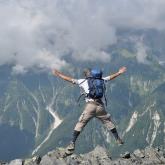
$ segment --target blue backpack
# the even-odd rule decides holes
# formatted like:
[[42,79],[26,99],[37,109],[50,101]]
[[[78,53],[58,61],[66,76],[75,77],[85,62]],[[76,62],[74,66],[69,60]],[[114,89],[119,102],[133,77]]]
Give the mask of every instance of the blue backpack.
[[105,86],[104,81],[102,78],[102,71],[99,69],[92,69],[91,72],[91,76],[87,78],[89,89],[89,94],[88,92],[87,97],[94,99],[101,99],[104,95],[105,97],[105,88],[106,90]]

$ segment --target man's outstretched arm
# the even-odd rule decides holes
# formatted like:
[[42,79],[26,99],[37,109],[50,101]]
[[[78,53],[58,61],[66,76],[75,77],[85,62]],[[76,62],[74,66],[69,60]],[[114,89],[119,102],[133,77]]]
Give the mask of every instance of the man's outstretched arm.
[[125,72],[126,72],[126,67],[121,67],[118,72],[111,75],[110,76],[110,80],[112,80]]
[[57,76],[64,80],[74,84],[73,78],[65,75],[59,71],[55,69],[52,71],[52,72],[54,76]]

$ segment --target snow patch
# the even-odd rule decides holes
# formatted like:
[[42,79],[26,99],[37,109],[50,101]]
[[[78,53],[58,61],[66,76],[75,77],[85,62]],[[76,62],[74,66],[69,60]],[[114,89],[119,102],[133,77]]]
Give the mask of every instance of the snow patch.
[[32,152],[32,156],[33,155],[37,152],[38,152],[38,151],[43,145],[47,140],[48,142],[48,140],[52,134],[55,129],[62,123],[62,121],[58,116],[56,112],[54,112],[52,108],[50,107],[52,106],[48,106],[47,109],[51,115],[52,115],[54,119],[54,123],[52,124],[51,129],[49,133],[42,143]]
[[47,107],[48,110],[51,115],[53,116],[54,120],[53,129],[56,129],[62,122],[62,121],[59,117],[56,111],[55,113],[51,107]]
[[152,127],[152,124],[150,122],[150,124],[147,135],[146,140],[148,143],[149,145],[150,142],[150,137],[151,139],[150,134],[150,133],[152,130],[151,131]]
[[35,117],[32,116],[32,119],[34,123],[36,129],[37,126],[37,124],[35,118]]
[[136,111],[135,111],[132,116],[130,120],[129,124],[125,132],[126,132],[126,133],[130,131],[133,126],[134,126],[137,121],[138,116],[138,112]]
[[156,137],[158,129],[160,125],[160,116],[158,112],[156,111],[154,114],[152,120],[153,118],[154,126],[153,133],[152,133],[150,146],[152,146]]
[[23,118],[19,105],[19,101],[17,101],[17,107],[18,113],[20,117],[19,122],[20,130],[23,130]]
[[145,115],[149,110],[150,113],[150,118],[151,116],[151,109],[152,111],[151,107],[152,109],[156,104],[156,102],[153,102],[153,104],[147,107],[147,109],[141,114],[139,114],[139,117],[141,117]]
[[36,127],[35,138],[37,138],[39,134],[39,127],[40,115],[39,111],[40,113],[40,105],[38,100],[36,96],[29,90],[28,91],[30,95],[34,100],[37,106],[36,108],[33,104],[33,108],[37,116],[37,118],[35,122]]
[[159,65],[164,65],[165,63],[165,61],[158,61]]
[[2,111],[6,112],[10,106],[11,104],[11,102],[10,102],[6,105],[5,103],[4,110]]
[[130,107],[133,107],[133,105],[131,101],[131,92],[129,92],[129,94],[128,103]]
[[46,103],[46,100],[42,90],[40,84],[39,85],[39,89],[43,102]]
[[44,140],[43,139],[42,143],[40,143],[32,153],[32,155],[33,155],[38,152],[38,151],[43,145],[44,144],[48,141],[51,136],[53,132],[62,122],[62,121],[59,117],[56,111],[54,111],[52,107],[53,107],[54,103],[56,103],[57,95],[58,97],[59,92],[56,91],[55,93],[55,89],[53,85],[52,84],[51,82],[52,89],[53,93],[52,91],[53,96],[50,103],[46,108],[47,111],[51,114],[54,119],[54,121],[50,127],[50,130],[48,134]]
[[[108,129],[104,128],[106,129],[103,129],[102,131],[105,136],[105,140],[107,143],[111,143],[111,139],[110,132],[109,133]],[[99,135],[99,132],[98,133]]]

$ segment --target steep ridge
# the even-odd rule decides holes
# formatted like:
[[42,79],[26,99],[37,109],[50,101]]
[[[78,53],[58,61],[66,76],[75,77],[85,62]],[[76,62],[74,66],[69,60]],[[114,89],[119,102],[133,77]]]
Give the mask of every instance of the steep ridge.
[[162,150],[158,148],[154,149],[155,148],[148,147],[143,150],[137,149],[133,152],[132,153],[126,152],[125,153],[120,155],[117,159],[113,160],[113,159],[106,149],[100,146],[97,146],[94,150],[88,153],[79,155],[74,154],[65,158],[60,157],[60,152],[58,149],[50,152],[45,155],[42,157],[34,157],[30,159],[26,159],[24,160],[18,159],[14,160],[9,163],[4,163],[4,165],[122,165],[150,165],[154,165],[165,164],[165,151]]

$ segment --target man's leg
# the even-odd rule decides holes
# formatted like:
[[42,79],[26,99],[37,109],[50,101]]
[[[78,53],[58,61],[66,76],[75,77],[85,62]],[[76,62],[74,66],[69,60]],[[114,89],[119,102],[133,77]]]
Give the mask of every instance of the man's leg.
[[78,131],[74,130],[72,140],[73,143],[75,143],[80,133],[80,131]]
[[109,129],[107,130],[110,130],[115,138],[116,142],[119,144],[123,144],[123,142],[119,136],[116,128],[114,124],[111,119],[110,114],[108,114],[105,110],[104,106],[98,106],[97,109],[96,113],[97,111],[96,117],[101,120],[104,125]]
[[75,127],[74,130],[71,142],[70,145],[66,148],[69,150],[74,150],[75,146],[75,143],[79,135],[90,119],[94,117],[95,115],[96,105],[89,103],[87,103],[85,108],[78,121],[78,122]]
[[75,143],[80,133],[80,131],[78,131],[74,130],[71,142],[70,143],[67,147],[67,150],[72,151],[75,149]]
[[111,131],[115,138],[117,143],[120,144],[124,144],[124,143],[120,137],[119,136],[116,128],[112,128],[114,129],[111,129]]

